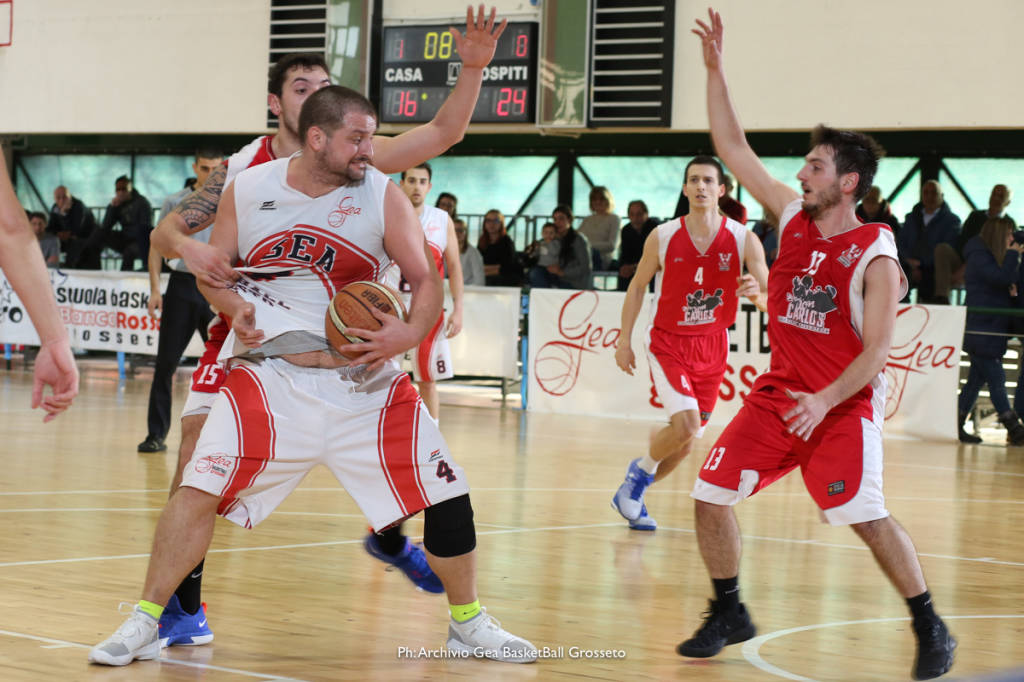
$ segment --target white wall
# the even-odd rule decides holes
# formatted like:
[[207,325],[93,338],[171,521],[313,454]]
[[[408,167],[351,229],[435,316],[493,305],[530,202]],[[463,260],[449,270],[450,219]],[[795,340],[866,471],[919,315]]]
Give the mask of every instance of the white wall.
[[[1024,93],[1020,76],[1024,62],[1021,33],[1024,22],[1024,3],[1019,0],[930,0],[923,2],[904,0],[716,0],[714,7],[723,14],[726,74],[743,124],[748,130],[805,130],[823,121],[836,126],[863,129],[1020,127],[1024,116]],[[705,76],[698,37],[690,33],[696,18],[707,19],[707,0],[677,0],[672,128],[706,131]]]
[[[452,21],[454,26],[464,30],[467,5],[473,5],[475,14],[480,4],[479,0],[472,2],[465,0],[385,0],[383,21],[387,24],[394,23],[430,23]],[[497,8],[499,18],[507,18],[511,21],[522,21],[539,20],[541,7],[533,5],[527,0],[489,0],[484,2],[488,15],[492,6]]]
[[0,133],[232,133],[265,130],[266,75],[269,40],[269,0],[21,0],[14,3],[13,46],[0,48]]

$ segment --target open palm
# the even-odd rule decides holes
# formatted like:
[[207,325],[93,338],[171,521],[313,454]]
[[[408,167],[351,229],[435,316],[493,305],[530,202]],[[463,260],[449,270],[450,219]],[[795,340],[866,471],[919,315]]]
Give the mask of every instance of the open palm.
[[507,19],[503,19],[495,29],[496,13],[496,8],[491,7],[490,16],[485,18],[484,4],[480,4],[475,19],[472,6],[467,7],[466,35],[464,35],[454,27],[448,28],[453,36],[456,48],[462,61],[464,67],[472,67],[481,68],[489,64],[495,52],[497,41],[507,25]]

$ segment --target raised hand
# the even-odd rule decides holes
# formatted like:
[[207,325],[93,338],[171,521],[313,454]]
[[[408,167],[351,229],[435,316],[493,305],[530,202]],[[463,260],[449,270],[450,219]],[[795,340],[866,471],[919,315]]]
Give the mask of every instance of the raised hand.
[[723,26],[720,14],[709,7],[709,24],[697,19],[696,23],[700,28],[691,30],[702,40],[704,61],[707,69],[720,69],[722,62],[723,38]]
[[467,6],[466,36],[453,26],[448,29],[453,36],[456,48],[462,61],[464,67],[481,68],[487,66],[493,57],[498,39],[507,25],[507,19],[503,19],[495,29],[496,8],[492,7],[489,18],[485,19],[485,10],[484,5],[480,3],[477,15],[474,19],[472,6]]

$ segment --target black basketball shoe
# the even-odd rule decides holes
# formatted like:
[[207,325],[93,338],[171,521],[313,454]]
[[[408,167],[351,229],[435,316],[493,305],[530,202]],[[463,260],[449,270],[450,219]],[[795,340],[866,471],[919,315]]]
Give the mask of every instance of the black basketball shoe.
[[721,651],[724,646],[749,640],[756,635],[756,629],[743,603],[740,603],[736,611],[726,612],[719,609],[718,601],[710,600],[708,610],[703,614],[704,622],[692,637],[677,646],[677,653],[683,656],[701,658],[712,657]]

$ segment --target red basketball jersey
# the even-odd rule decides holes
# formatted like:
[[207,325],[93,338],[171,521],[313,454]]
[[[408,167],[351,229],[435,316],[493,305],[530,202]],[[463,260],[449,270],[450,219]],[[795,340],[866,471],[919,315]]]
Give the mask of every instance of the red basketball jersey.
[[703,335],[727,329],[735,322],[738,305],[736,292],[742,271],[747,229],[737,222],[722,216],[721,224],[715,237],[705,252],[698,251],[685,227],[685,217],[676,219],[658,226],[660,272],[657,279],[658,301],[652,324],[660,330],[679,335]]
[[[815,223],[801,207],[799,198],[787,206],[780,221],[779,254],[770,271],[768,290],[769,333],[771,345],[770,370],[755,381],[750,397],[756,400],[758,389],[769,387],[814,393],[832,383],[864,349],[861,336],[864,310],[863,281],[866,268],[877,257],[887,257],[899,261],[893,235],[887,225],[876,223],[865,224],[829,238],[823,237]],[[833,410],[831,414],[852,414],[870,419],[881,427],[886,391],[885,372],[881,372],[856,394]],[[903,279],[898,297],[902,299],[906,285]]]

